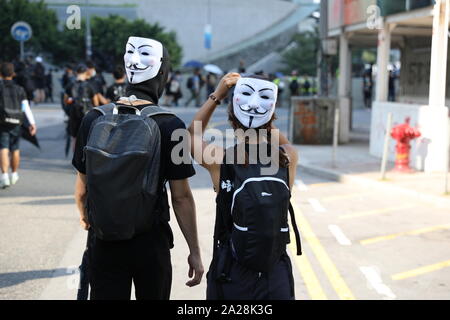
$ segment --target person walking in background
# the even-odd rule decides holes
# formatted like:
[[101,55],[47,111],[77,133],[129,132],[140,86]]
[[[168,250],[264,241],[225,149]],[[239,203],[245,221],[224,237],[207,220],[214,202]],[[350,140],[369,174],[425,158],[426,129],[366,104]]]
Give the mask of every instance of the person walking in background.
[[396,98],[396,88],[395,84],[396,80],[396,75],[395,70],[390,70],[389,73],[388,92],[388,101],[395,102]]
[[366,69],[363,75],[363,92],[364,104],[367,109],[370,109],[372,105],[372,93],[373,87],[372,74],[373,73]]
[[104,78],[101,73],[97,72],[97,69],[95,65],[92,61],[88,61],[86,64],[88,70],[87,72],[88,76],[88,80],[94,92],[98,97],[98,104],[94,105],[97,106],[109,103],[108,102],[104,95],[105,90],[106,82]]
[[[0,65],[0,75],[2,79],[0,82],[0,163],[1,169],[0,188],[5,188],[17,183],[19,179],[18,171],[20,163],[20,154],[19,145],[21,133],[21,126],[23,122],[23,116],[25,115],[30,125],[28,128],[31,136],[35,135],[37,130],[34,118],[24,89],[13,82],[14,72],[14,67],[12,63],[4,63]],[[9,174],[10,167],[12,172],[10,179]]]
[[181,72],[177,70],[176,72],[172,74],[171,79],[169,82],[167,95],[171,95],[170,96],[172,100],[172,105],[178,107],[179,105],[179,101],[182,97],[181,84],[182,79],[181,78]]
[[210,97],[208,96],[213,93],[217,85],[217,76],[214,74],[210,72],[207,74],[206,81],[206,93],[207,95],[206,98]]
[[45,68],[43,64],[43,60],[39,55],[36,59],[36,63],[34,67],[33,74],[33,79],[35,87],[35,97],[34,102],[37,104],[45,102],[46,97],[45,93],[46,85],[46,77]]
[[200,69],[196,68],[194,71],[192,76],[188,78],[187,84],[187,88],[190,90],[191,96],[187,102],[186,103],[186,107],[188,107],[191,102],[194,101],[195,105],[195,107],[199,107],[200,105],[200,97],[201,81],[202,81],[201,77],[201,73]]
[[69,111],[69,117],[68,130],[72,138],[76,139],[84,115],[95,106],[99,106],[99,93],[95,91],[88,79],[89,79],[89,73],[86,65],[81,64],[78,65],[76,70],[77,76],[76,81],[70,84],[66,87],[64,99],[65,104],[68,105]]
[[113,76],[115,80],[114,84],[109,87],[108,88],[106,92],[106,99],[110,102],[116,101],[121,97],[125,96],[125,91],[127,84],[126,80],[126,76],[124,68],[121,66],[116,66],[116,67],[113,73]]
[[31,67],[26,64],[25,62],[19,61],[16,66],[15,69],[16,73],[16,77],[14,79],[15,82],[25,90],[27,97],[28,102],[32,102],[34,98],[34,90],[35,90],[32,71],[31,72]]
[[292,96],[298,96],[299,94],[299,83],[298,74],[296,70],[295,70],[293,71],[292,71],[290,79],[289,87],[291,95]]
[[53,69],[49,69],[49,70],[46,76],[46,97],[45,102],[49,101],[52,103],[54,102],[53,97]]

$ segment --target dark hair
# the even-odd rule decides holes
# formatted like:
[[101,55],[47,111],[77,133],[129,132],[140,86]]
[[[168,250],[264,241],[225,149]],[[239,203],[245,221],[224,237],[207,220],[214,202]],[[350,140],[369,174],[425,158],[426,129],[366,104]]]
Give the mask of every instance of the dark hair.
[[15,72],[14,70],[14,66],[12,63],[8,62],[5,62],[1,64],[0,71],[1,76],[6,78],[7,77],[11,77],[13,76]]
[[93,61],[87,61],[86,64],[87,68],[92,69],[92,68],[96,68],[96,67]]
[[[249,129],[249,128],[243,125],[236,117],[234,113],[233,106],[234,87],[230,88],[231,93],[230,102],[228,106],[228,120],[230,124],[234,130],[241,129],[245,131]],[[275,112],[269,122],[257,128],[253,128],[256,130],[267,130],[267,138],[270,142],[270,137],[272,125],[273,121],[277,119]],[[281,167],[286,168],[289,166],[289,160],[287,155],[284,150],[280,150],[279,155],[279,163]],[[269,81],[268,77],[262,75],[251,74],[253,75],[243,75],[247,78],[252,78],[256,79]],[[248,166],[248,156],[246,153],[246,157],[245,162]]]
[[121,79],[125,76],[125,71],[123,67],[119,65],[120,66],[116,66],[115,70],[114,68],[113,76],[116,80]]
[[84,64],[79,64],[76,68],[76,73],[79,74],[83,73],[87,71],[87,66]]

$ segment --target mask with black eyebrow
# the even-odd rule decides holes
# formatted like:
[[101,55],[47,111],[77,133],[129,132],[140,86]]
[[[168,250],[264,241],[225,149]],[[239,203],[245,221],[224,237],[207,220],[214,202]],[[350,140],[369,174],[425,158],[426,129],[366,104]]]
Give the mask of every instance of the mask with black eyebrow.
[[167,49],[158,41],[151,39],[134,37],[130,37],[128,40],[124,57],[125,67],[129,83],[126,90],[126,96],[135,95],[137,98],[151,101],[155,104],[157,104],[164,91],[170,69],[170,61]]
[[246,78],[244,77],[239,79],[235,87],[233,97],[233,111],[235,116],[242,125],[248,128],[257,128],[269,122],[271,119],[275,110],[276,100],[277,102],[278,87],[270,81],[252,78]]

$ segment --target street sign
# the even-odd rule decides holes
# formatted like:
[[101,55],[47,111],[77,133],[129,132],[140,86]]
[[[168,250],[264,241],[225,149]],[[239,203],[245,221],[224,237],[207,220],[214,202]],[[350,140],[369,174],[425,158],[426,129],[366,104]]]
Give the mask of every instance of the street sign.
[[28,41],[32,36],[32,30],[31,26],[27,23],[22,21],[19,21],[14,24],[11,28],[11,34],[14,39],[21,42]]

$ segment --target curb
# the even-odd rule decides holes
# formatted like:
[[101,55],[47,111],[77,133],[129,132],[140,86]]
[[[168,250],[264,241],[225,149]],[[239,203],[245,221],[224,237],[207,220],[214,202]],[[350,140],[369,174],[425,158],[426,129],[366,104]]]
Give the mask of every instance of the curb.
[[405,195],[415,197],[423,201],[431,203],[441,208],[450,208],[450,197],[446,198],[442,196],[438,196],[425,193],[390,184],[389,182],[379,181],[350,174],[346,174],[336,171],[302,163],[297,163],[301,171],[323,178],[344,183],[356,183],[363,186],[372,187],[395,192],[398,192]]

